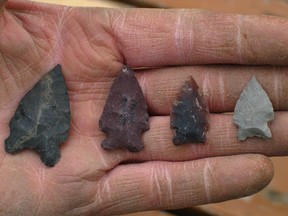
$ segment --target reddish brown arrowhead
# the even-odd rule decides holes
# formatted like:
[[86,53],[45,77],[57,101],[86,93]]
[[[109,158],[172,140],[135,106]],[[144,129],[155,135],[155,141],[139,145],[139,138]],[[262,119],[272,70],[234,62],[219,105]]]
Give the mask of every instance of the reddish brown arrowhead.
[[99,123],[101,130],[106,133],[107,137],[101,144],[104,149],[109,150],[119,148],[127,148],[131,152],[138,152],[142,150],[144,146],[141,140],[141,136],[143,132],[149,130],[149,125],[148,121],[149,117],[147,110],[147,105],[140,86],[136,78],[133,70],[127,66],[124,66],[115,80],[111,88],[101,117]]
[[208,128],[208,123],[207,119],[208,111],[201,95],[198,90],[198,86],[191,76],[185,83],[182,87],[172,107],[171,118],[171,128],[174,129],[175,133],[173,140],[174,145],[179,145],[189,143],[205,143],[206,139],[206,131]]

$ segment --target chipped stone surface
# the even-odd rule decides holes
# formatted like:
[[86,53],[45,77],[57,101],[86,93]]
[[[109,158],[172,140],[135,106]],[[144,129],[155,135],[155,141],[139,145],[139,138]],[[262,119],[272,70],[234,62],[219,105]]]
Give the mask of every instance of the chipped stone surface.
[[255,77],[253,77],[246,86],[241,94],[239,99],[236,104],[234,112],[233,121],[239,128],[237,135],[239,140],[245,140],[250,137],[271,138],[272,136],[271,132],[268,126],[267,122],[271,121],[274,117],[274,113],[272,104],[268,96],[264,90]]
[[198,90],[198,86],[191,76],[185,83],[182,87],[172,107],[171,116],[171,128],[175,130],[175,134],[172,142],[176,145],[191,143],[205,143],[206,139],[206,132],[208,129],[208,119],[207,121],[208,114],[208,110],[200,93]]
[[21,101],[13,117],[10,122],[10,136],[5,141],[5,148],[6,152],[13,154],[21,151],[26,148],[34,150],[39,153],[42,161],[46,165],[52,167],[60,160],[60,154],[59,145],[64,142],[67,138],[70,125],[70,105],[64,78],[61,71],[61,66],[57,65],[54,69],[44,76],[24,97]]
[[132,152],[138,152],[142,150],[144,146],[141,140],[141,136],[143,132],[149,130],[149,125],[148,121],[149,117],[147,109],[147,105],[143,94],[133,70],[127,66],[124,66],[114,81],[107,99],[103,112],[99,121],[99,125],[102,131],[106,133],[107,137],[101,144],[104,149],[109,150],[121,148],[125,148]]

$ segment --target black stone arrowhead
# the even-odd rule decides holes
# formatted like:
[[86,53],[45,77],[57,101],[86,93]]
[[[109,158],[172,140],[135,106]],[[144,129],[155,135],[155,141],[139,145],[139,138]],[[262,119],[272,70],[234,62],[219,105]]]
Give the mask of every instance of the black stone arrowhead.
[[61,71],[61,66],[57,65],[54,69],[44,76],[24,97],[21,101],[13,117],[10,122],[10,136],[5,141],[5,150],[9,153],[16,153],[21,151],[26,148],[34,150],[39,153],[42,161],[46,166],[53,167],[60,159],[60,154],[59,145],[67,139],[70,125],[70,106],[65,81]]
[[208,129],[208,122],[207,118],[208,114],[208,110],[202,98],[197,85],[191,76],[185,83],[182,87],[172,107],[171,116],[171,128],[174,129],[175,133],[173,140],[174,145],[180,145],[190,143],[206,143],[206,132]]
[[102,114],[99,123],[101,130],[107,134],[107,138],[101,144],[104,149],[109,150],[117,148],[125,148],[132,152],[138,152],[142,150],[144,146],[140,139],[143,132],[149,129],[147,105],[143,94],[133,70],[127,66],[124,66],[119,74],[114,81],[109,94]]

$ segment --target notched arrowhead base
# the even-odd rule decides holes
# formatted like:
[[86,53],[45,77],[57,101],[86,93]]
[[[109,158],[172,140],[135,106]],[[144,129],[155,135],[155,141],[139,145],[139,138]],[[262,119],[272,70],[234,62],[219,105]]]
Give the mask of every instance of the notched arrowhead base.
[[121,148],[125,148],[132,152],[140,152],[144,147],[141,138],[143,132],[149,130],[149,125],[148,121],[149,117],[147,109],[147,105],[143,94],[133,70],[127,66],[124,66],[119,74],[114,81],[107,99],[103,112],[99,121],[99,125],[102,131],[106,133],[107,137],[102,143],[101,145],[104,149],[109,150]]
[[185,83],[182,87],[172,107],[171,116],[171,128],[175,130],[175,134],[172,142],[176,145],[191,143],[206,143],[206,132],[208,129],[208,119],[207,121],[208,114],[208,110],[200,93],[198,90],[198,86],[191,76]]
[[24,97],[21,101],[13,117],[10,122],[10,136],[5,141],[5,148],[6,152],[13,154],[21,151],[26,148],[34,150],[40,154],[41,159],[44,164],[50,167],[54,166],[60,160],[60,154],[59,145],[67,139],[70,125],[70,106],[65,81],[61,71],[61,66],[57,65],[54,69],[44,76]]
[[264,90],[255,77],[253,77],[249,82],[241,94],[239,99],[236,104],[235,110],[234,111],[233,122],[239,127],[237,135],[238,139],[242,141],[250,137],[271,138],[272,136],[271,132],[268,126],[267,122],[271,121],[274,117],[274,113],[272,104],[268,96]]

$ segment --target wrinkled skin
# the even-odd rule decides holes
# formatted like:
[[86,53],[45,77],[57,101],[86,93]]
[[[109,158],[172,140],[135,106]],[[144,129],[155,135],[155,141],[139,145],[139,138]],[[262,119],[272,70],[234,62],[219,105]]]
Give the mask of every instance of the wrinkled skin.
[[[25,1],[10,1],[6,4],[1,0],[0,21],[0,135],[2,146],[0,150],[0,215],[112,215],[154,209],[171,209],[227,200],[253,194],[267,185],[273,176],[273,165],[267,156],[288,155],[287,133],[288,85],[287,67],[288,59],[288,21],[281,18],[217,14],[195,10],[87,9],[38,4]],[[41,162],[37,154],[28,150],[15,155],[6,154],[4,150],[4,140],[9,134],[8,124],[24,94],[46,73],[58,63],[62,64],[71,102],[72,124],[68,140],[61,147],[62,156],[61,161],[53,168],[47,168]],[[149,120],[151,129],[143,135],[145,150],[140,153],[130,153],[124,150],[106,151],[102,149],[100,144],[105,136],[99,129],[98,123],[109,89],[116,74],[124,63],[137,67],[154,67],[137,72],[137,77],[145,95],[151,116]],[[187,145],[175,147],[172,143],[173,132],[169,125],[169,112],[177,91],[191,74],[204,94],[210,110],[210,129],[207,135],[207,145]],[[240,93],[252,74],[256,76],[269,95],[276,111],[276,118],[271,124],[273,139],[265,140],[254,138],[244,142],[238,142],[236,138],[237,129],[232,123],[232,117],[222,112],[232,112]],[[207,64],[238,64],[242,66],[211,66]],[[246,65],[273,65],[269,66],[244,66]]]

